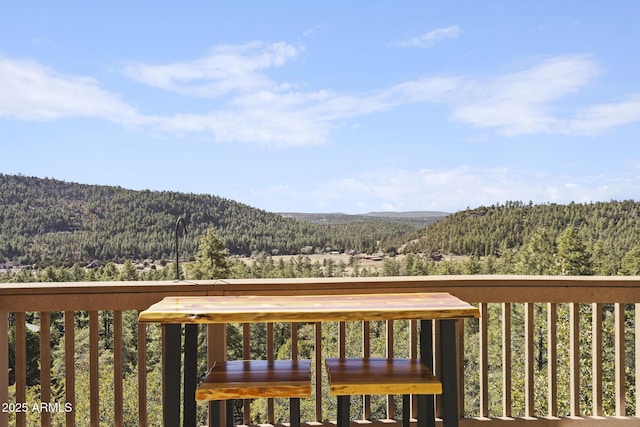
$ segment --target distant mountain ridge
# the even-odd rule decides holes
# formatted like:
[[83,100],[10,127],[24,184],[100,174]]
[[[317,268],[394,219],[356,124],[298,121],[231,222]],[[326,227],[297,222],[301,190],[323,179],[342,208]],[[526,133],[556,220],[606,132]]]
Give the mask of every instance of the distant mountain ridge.
[[409,211],[407,212],[372,212],[361,214],[329,213],[316,213],[284,212],[279,214],[286,218],[291,218],[316,224],[347,224],[366,221],[372,221],[383,222],[390,221],[407,224],[417,228],[426,227],[447,217],[450,213],[433,211]]
[[435,211],[402,211],[398,212],[390,211],[385,211],[381,212],[370,212],[361,215],[368,216],[388,218],[418,218],[445,217],[451,214],[447,212]]

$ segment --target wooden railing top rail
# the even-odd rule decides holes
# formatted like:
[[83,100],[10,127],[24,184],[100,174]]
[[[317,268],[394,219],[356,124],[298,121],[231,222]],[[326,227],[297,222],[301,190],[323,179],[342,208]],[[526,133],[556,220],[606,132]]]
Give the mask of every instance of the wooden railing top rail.
[[48,283],[6,284],[0,285],[0,311],[63,311],[122,310],[142,310],[166,296],[175,295],[206,295],[208,291],[214,289],[214,285],[197,285],[175,282],[77,282],[63,283]]
[[471,275],[467,276],[417,276],[403,277],[262,279],[240,279],[195,281],[121,282],[9,283],[0,284],[0,311],[25,311],[110,310],[144,309],[167,295],[224,295],[281,294],[285,295],[306,294],[333,294],[386,292],[449,292],[460,298],[475,303],[490,302],[566,302],[589,303],[640,302],[640,276],[544,276]]

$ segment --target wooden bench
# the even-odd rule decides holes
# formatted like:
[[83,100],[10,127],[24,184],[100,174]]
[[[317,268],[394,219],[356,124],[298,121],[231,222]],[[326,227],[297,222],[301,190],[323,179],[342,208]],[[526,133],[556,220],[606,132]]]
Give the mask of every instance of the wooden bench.
[[331,394],[338,397],[338,427],[349,427],[350,395],[399,394],[404,396],[403,403],[403,425],[409,426],[409,395],[431,395],[442,394],[442,384],[432,373],[430,369],[417,359],[355,358],[327,358],[326,362]]
[[[300,398],[311,397],[311,362],[307,360],[242,360],[234,361],[215,362],[196,391],[196,401],[211,401],[214,414],[219,414],[220,408],[220,401],[227,400],[226,409],[227,426],[233,426],[233,399],[272,398],[290,398],[290,422],[292,427],[300,426]],[[215,422],[214,427],[218,427],[220,416],[213,415]]]

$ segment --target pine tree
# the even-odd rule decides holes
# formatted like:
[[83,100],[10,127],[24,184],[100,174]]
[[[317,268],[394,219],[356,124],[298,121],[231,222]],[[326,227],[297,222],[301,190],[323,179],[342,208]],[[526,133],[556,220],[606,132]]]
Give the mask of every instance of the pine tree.
[[555,274],[557,270],[556,265],[556,251],[554,242],[550,236],[549,231],[543,227],[534,232],[518,253],[516,265],[516,270],[517,274],[537,275]]
[[231,272],[231,266],[228,249],[222,239],[217,235],[213,229],[208,229],[202,239],[196,257],[196,261],[188,267],[190,275],[195,279],[209,279],[228,278]]
[[621,271],[623,275],[640,275],[640,246],[636,246],[626,253],[622,260]]
[[560,275],[592,275],[593,271],[589,253],[584,243],[579,236],[574,227],[569,227],[557,238],[557,258]]

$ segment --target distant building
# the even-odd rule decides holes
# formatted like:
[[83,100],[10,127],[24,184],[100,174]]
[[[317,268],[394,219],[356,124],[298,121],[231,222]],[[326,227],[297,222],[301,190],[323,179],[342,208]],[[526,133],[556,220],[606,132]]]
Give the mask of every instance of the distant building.
[[97,261],[92,261],[92,262],[84,267],[87,269],[93,269],[99,267],[99,265]]

